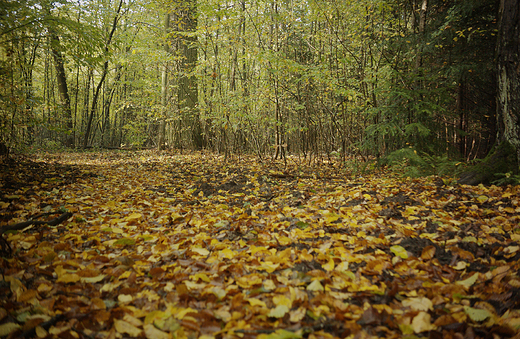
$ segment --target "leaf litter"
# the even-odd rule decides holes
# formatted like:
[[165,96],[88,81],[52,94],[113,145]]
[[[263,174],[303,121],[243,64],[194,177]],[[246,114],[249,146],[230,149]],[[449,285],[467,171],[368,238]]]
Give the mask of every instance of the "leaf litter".
[[1,165],[0,223],[3,227],[66,211],[73,216],[55,226],[36,224],[23,230],[3,232],[0,290],[0,336],[10,338],[307,338],[415,338],[419,337],[448,338],[520,337],[520,188],[448,185],[439,177],[408,179],[383,171],[362,177],[353,177],[327,166],[264,164],[246,156],[228,161],[214,154],[200,153],[189,155],[130,151],[125,152],[41,154],[33,160]]

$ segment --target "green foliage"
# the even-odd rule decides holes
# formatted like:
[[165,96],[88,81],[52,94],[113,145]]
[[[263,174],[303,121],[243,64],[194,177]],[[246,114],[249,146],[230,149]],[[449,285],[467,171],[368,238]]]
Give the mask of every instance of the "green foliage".
[[492,184],[500,186],[505,185],[520,185],[520,175],[518,174],[513,174],[513,172],[509,172],[505,173],[494,173],[497,178],[496,180],[492,181]]
[[411,147],[407,147],[395,151],[380,159],[379,165],[387,165],[396,169],[403,173],[403,176],[416,177],[432,175],[436,175],[443,176],[447,175],[452,176],[459,172],[460,161],[453,160],[445,156],[441,156],[424,152],[419,152],[415,149]]
[[[254,152],[262,157],[283,145],[288,152],[319,157],[341,148],[347,156],[380,157],[386,154],[390,162],[406,160],[407,168],[416,174],[449,171],[453,168],[449,157],[457,154],[469,158],[472,149],[487,150],[492,141],[494,117],[493,64],[497,5],[495,0],[429,2],[423,33],[419,26],[420,1],[397,0],[337,1],[244,1],[231,4],[216,0],[197,0],[196,30],[184,31],[178,1],[124,1],[121,15],[116,15],[117,0],[70,1],[28,0],[27,5],[11,1],[0,5],[0,14],[11,13],[2,24],[0,46],[10,54],[1,64],[2,95],[0,129],[10,144],[33,143],[52,148],[60,147],[45,140],[62,140],[66,130],[61,110],[56,103],[60,101],[56,83],[52,47],[60,47],[75,116],[73,134],[77,142],[85,133],[85,123],[92,108],[92,95],[107,62],[108,73],[100,92],[101,101],[94,105],[92,140],[94,146],[111,146],[148,141],[156,137],[157,119],[166,118],[166,143],[180,147],[193,147],[190,137],[195,120],[200,119],[200,134],[208,148],[222,152]],[[187,90],[198,90],[197,106],[187,114],[182,109],[182,80],[192,76],[197,80]],[[197,47],[197,66],[188,71],[182,41],[188,41],[190,47]],[[370,166],[353,161],[345,165],[362,174]],[[161,102],[162,72],[167,75],[165,100]],[[118,22],[113,40],[107,45],[113,22]],[[60,38],[59,46],[48,37],[52,29]],[[170,29],[163,27],[166,13],[171,14]],[[406,145],[412,145],[416,153],[409,151]],[[47,122],[34,126],[31,121]]]

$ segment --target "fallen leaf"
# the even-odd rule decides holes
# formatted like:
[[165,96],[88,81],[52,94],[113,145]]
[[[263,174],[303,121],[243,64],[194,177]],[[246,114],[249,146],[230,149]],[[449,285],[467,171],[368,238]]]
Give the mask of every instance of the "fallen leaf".
[[289,312],[289,308],[285,305],[277,305],[275,309],[271,309],[269,313],[266,315],[269,317],[281,318],[284,317],[287,312]]
[[412,327],[415,333],[421,333],[426,331],[430,331],[436,329],[436,327],[435,326],[431,324],[431,317],[428,313],[420,311],[415,317],[414,316],[412,323]]
[[114,326],[117,332],[121,334],[127,334],[131,336],[136,337],[140,336],[142,332],[142,330],[127,322],[123,320],[115,319],[114,322]]

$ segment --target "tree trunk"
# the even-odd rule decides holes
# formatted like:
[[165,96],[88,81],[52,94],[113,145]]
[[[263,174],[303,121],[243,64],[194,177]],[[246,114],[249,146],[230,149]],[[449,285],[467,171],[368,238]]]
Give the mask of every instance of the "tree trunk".
[[[108,72],[108,67],[109,61],[106,59],[103,65],[103,70],[101,78],[97,86],[94,94],[89,116],[87,123],[86,130],[83,142],[83,148],[87,148],[90,135],[91,131],[92,123],[96,108],[101,88],[106,77]],[[114,18],[112,27],[105,45],[105,58],[109,58],[108,57],[109,46],[111,43],[111,41],[116,30],[120,12],[123,4],[123,0],[120,0],[116,14]]]
[[[167,97],[168,93],[167,89],[168,83],[168,62],[165,62],[163,66],[161,80],[161,109],[162,109],[159,128],[158,139],[157,145],[159,150],[163,150],[165,147],[166,118],[167,102],[168,102]],[[165,32],[167,35],[169,30],[170,24],[170,15],[169,13],[165,15],[164,22],[164,26]],[[164,45],[165,52],[170,54],[170,43],[168,38]]]
[[497,43],[497,106],[498,128],[497,145],[486,158],[483,162],[461,176],[459,183],[466,184],[488,184],[497,179],[495,175],[499,173],[512,173],[516,174],[519,172],[518,159],[520,159],[520,42],[520,2],[516,0],[501,0],[499,14],[500,19]]
[[198,86],[196,78],[192,73],[196,66],[198,55],[197,36],[193,34],[196,31],[197,25],[196,13],[197,9],[197,4],[196,0],[186,0],[177,6],[175,13],[175,29],[179,34],[176,35],[178,49],[180,53],[179,69],[180,75],[177,95],[179,110],[185,117],[185,121],[191,129],[191,138],[195,148],[200,149],[204,146],[203,143],[202,131],[198,107]]
[[517,157],[520,158],[520,2],[516,0],[501,0],[499,29],[497,49],[497,66],[498,85],[497,116],[499,120],[499,140],[508,142],[514,147],[517,153]]
[[65,119],[65,125],[68,130],[68,133],[66,137],[66,146],[70,147],[74,147],[74,140],[72,136],[73,125],[72,112],[70,104],[70,98],[68,89],[66,76],[63,58],[60,49],[60,43],[59,38],[51,29],[51,48],[56,71],[57,82],[58,86],[58,90],[60,94],[61,102],[64,113]]

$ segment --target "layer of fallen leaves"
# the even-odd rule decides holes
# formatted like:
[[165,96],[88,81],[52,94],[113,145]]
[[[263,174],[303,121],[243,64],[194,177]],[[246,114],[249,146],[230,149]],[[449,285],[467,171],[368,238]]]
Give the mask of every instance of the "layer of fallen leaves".
[[63,338],[366,338],[373,337],[490,338],[519,337],[520,327],[520,191],[518,187],[449,186],[440,178],[406,179],[384,172],[365,177],[352,177],[324,165],[312,167],[294,160],[285,168],[276,164],[261,164],[250,158],[225,159],[209,154],[181,155],[147,152],[42,155],[34,161],[4,165],[1,172],[0,225],[11,225],[49,212],[70,211],[74,216],[57,226],[38,225],[20,232],[9,232],[3,235],[15,254],[0,259],[0,336],[14,337]]

